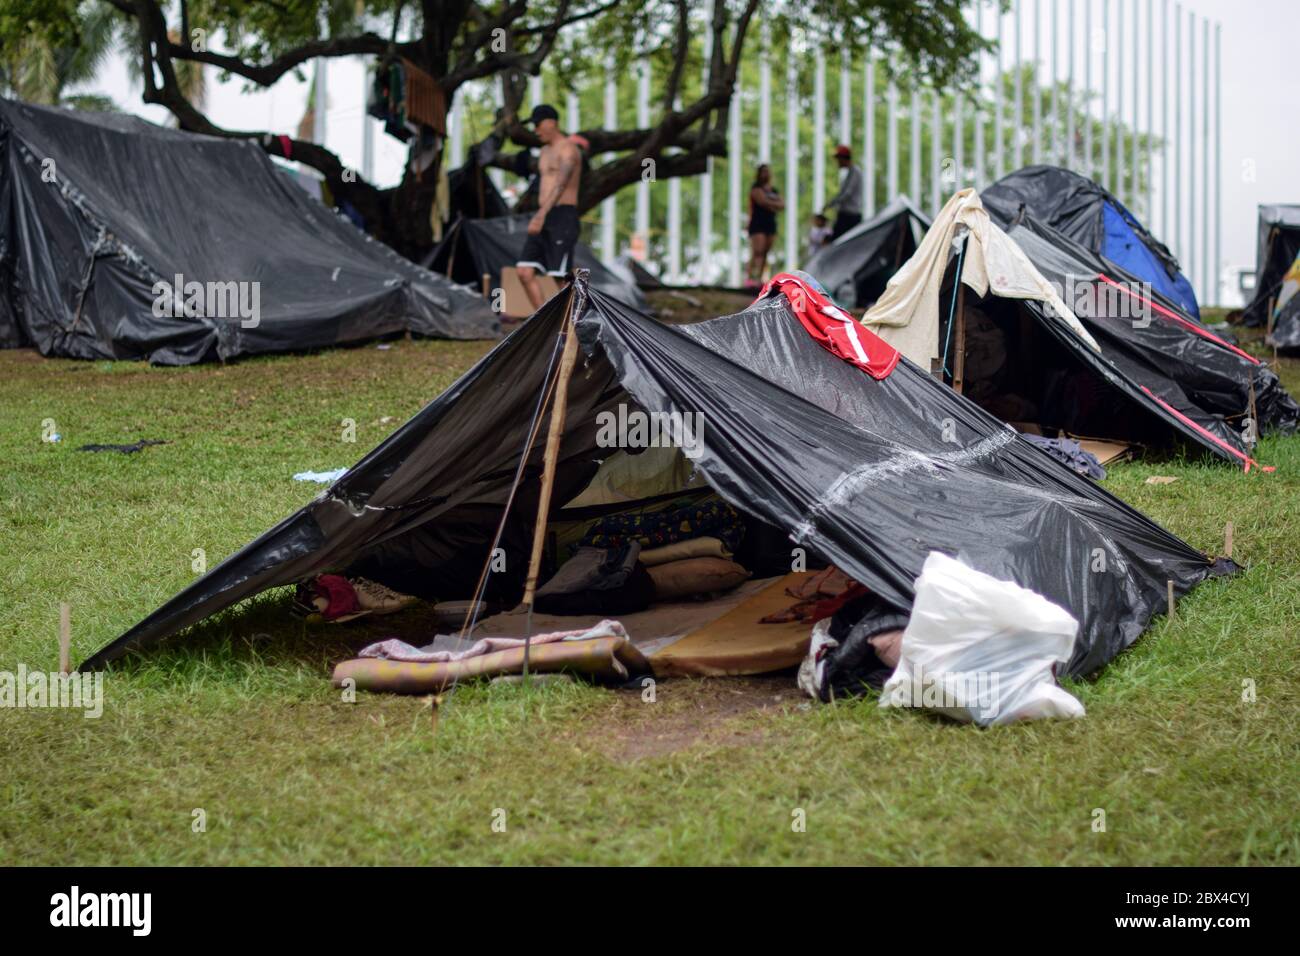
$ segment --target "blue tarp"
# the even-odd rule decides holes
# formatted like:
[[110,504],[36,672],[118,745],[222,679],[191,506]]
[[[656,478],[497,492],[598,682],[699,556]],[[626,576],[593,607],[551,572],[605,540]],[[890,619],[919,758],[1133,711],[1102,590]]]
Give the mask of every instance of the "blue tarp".
[[1106,201],[1103,205],[1103,226],[1104,230],[1102,255],[1121,268],[1140,279],[1150,282],[1155,291],[1182,307],[1187,312],[1199,320],[1199,308],[1190,282],[1179,271],[1171,277],[1166,267],[1135,232],[1131,224],[1133,217],[1124,207]]

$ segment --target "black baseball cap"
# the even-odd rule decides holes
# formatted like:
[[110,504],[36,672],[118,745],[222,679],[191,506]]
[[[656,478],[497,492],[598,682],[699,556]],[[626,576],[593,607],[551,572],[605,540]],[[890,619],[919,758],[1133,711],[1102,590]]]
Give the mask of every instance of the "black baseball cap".
[[528,124],[535,125],[543,120],[550,119],[558,122],[559,118],[559,114],[555,108],[548,104],[538,104],[533,110],[527,121]]

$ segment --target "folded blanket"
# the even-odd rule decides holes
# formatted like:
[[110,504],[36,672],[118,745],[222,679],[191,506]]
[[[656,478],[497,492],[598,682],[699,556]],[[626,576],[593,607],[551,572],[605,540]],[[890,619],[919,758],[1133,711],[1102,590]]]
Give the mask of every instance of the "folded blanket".
[[732,555],[718,537],[703,536],[680,541],[660,547],[641,551],[640,561],[648,567],[690,558],[707,557],[731,559]]
[[[391,638],[368,646],[359,652],[359,658],[372,658],[415,663],[449,663],[524,646],[524,637],[485,637],[468,645],[456,635],[437,635],[432,643],[422,648],[417,648],[399,639]],[[586,629],[551,632],[533,636],[528,643],[538,645],[566,641],[579,641],[607,637],[628,639],[627,633],[620,622],[611,620],[604,620]]]

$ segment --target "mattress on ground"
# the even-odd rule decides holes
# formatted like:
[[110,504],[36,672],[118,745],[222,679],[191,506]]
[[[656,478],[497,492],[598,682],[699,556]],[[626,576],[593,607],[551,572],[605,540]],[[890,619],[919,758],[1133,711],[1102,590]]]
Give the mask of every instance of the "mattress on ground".
[[[647,610],[619,616],[619,620],[634,645],[647,656],[679,640],[700,627],[715,620],[780,579],[775,577],[745,581],[734,589],[704,600],[657,601]],[[519,608],[483,619],[474,628],[474,637],[521,637],[528,628],[527,611]],[[554,615],[534,612],[531,622],[532,633],[536,634],[594,626],[608,615]]]
[[780,579],[767,579],[766,586],[717,618],[698,627],[677,641],[651,654],[650,664],[656,676],[732,676],[765,673],[797,666],[808,651],[812,626],[806,621],[765,624],[759,622],[761,618],[784,610],[797,602],[787,592],[812,572],[793,572]]
[[[453,662],[439,663],[417,663],[361,658],[344,661],[335,667],[332,680],[334,686],[342,688],[350,678],[358,689],[405,694],[424,694],[436,692],[455,681],[523,672],[524,647],[519,647]],[[582,675],[600,682],[621,683],[650,670],[647,659],[626,637],[603,637],[578,641],[562,641],[530,647],[529,672],[542,673],[565,671]]]

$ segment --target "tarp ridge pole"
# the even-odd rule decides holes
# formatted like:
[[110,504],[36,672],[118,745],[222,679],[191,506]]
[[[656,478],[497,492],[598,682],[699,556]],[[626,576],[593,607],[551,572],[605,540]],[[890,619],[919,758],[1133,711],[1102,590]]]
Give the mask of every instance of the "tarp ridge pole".
[[577,355],[577,337],[572,318],[573,302],[577,291],[571,283],[563,323],[565,342],[556,381],[555,394],[553,398],[544,457],[540,496],[529,564],[525,584],[524,602],[527,608],[527,619],[523,663],[523,675],[526,680],[529,671],[532,615],[554,481],[559,449],[563,436],[567,408],[568,388]]

